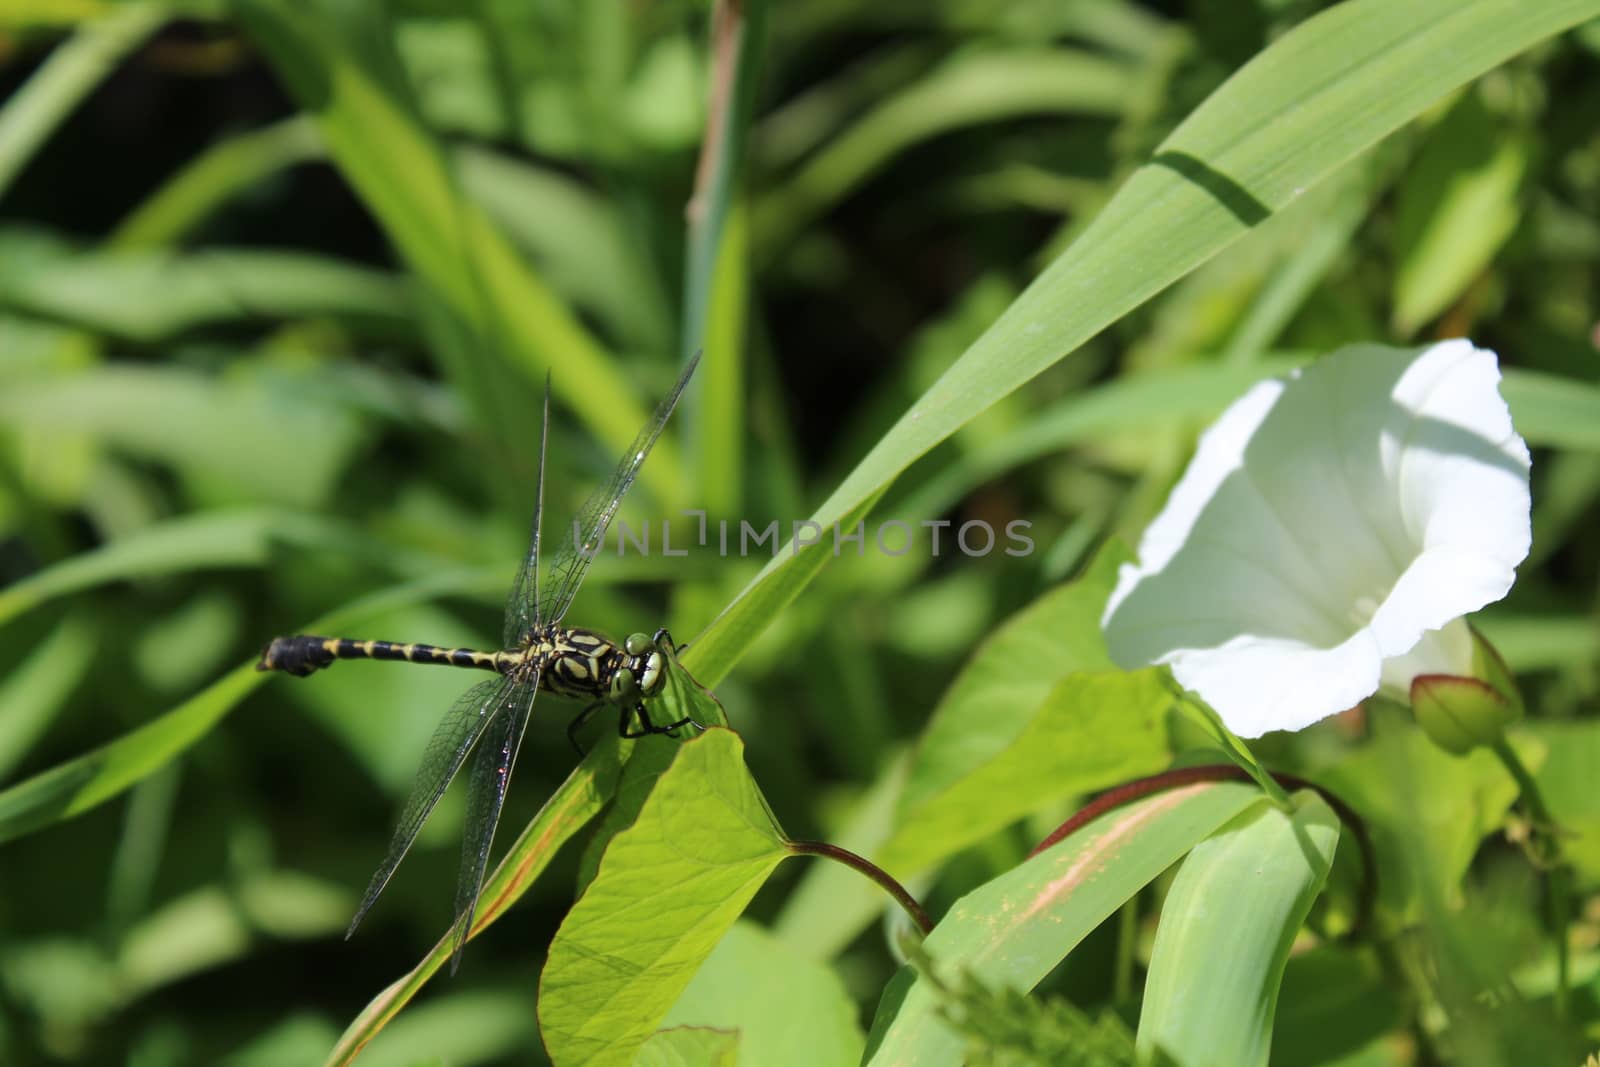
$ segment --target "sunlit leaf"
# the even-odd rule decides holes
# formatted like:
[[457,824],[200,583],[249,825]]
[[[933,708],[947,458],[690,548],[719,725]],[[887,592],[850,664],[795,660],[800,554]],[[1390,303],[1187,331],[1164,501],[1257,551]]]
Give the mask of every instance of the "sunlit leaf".
[[1315,793],[1298,793],[1292,814],[1266,803],[1244,813],[1196,847],[1184,861],[1166,897],[1151,954],[1137,1036],[1137,1049],[1145,1056],[1174,1067],[1266,1067],[1279,988],[1292,944],[1329,872],[1340,836],[1337,817]]
[[[939,923],[922,947],[942,976],[967,971],[986,985],[1030,989],[1109,915],[1204,838],[1242,812],[1266,804],[1258,790],[1240,783],[1209,783],[1176,789],[1104,815],[1071,837],[963,897]],[[959,1064],[964,1042],[939,1016],[940,994],[908,966],[885,988],[869,1037],[870,1064]]]
[[743,745],[735,734],[719,728],[681,746],[671,767],[661,777],[632,826],[616,835],[593,881],[567,916],[551,947],[541,981],[538,1011],[546,1046],[555,1064],[629,1064],[710,952],[783,856],[782,838],[742,760]]

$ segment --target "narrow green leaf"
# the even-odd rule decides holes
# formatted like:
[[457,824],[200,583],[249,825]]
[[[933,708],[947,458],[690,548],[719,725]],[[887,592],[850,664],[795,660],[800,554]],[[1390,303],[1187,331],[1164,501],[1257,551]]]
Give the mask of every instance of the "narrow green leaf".
[[1195,847],[1181,867],[1163,905],[1146,982],[1137,1040],[1138,1052],[1154,1061],[1179,1067],[1266,1067],[1279,988],[1292,943],[1329,873],[1339,838],[1339,819],[1315,793],[1296,794],[1292,814],[1269,804],[1259,804]]
[[15,91],[0,110],[0,197],[35,153],[80,102],[171,14],[163,4],[123,3],[106,10],[105,17],[86,22],[68,42],[54,51],[19,90]]
[[0,843],[86,811],[124,790],[193,744],[265,678],[250,665],[239,667],[177,707],[116,740],[37,775],[0,792]]
[[390,274],[316,255],[266,249],[212,249],[181,254],[163,250],[87,253],[41,264],[29,263],[0,270],[0,308],[123,339],[152,344],[191,329],[263,318],[330,317],[390,338],[406,337],[414,330],[404,286]]
[[739,515],[744,433],[744,352],[750,281],[748,213],[743,196],[744,156],[758,88],[765,41],[768,3],[764,0],[737,3],[724,0],[714,5],[711,28],[711,103],[688,218],[681,351],[683,358],[706,349],[704,380],[698,399],[693,435],[699,506],[715,517]]
[[[548,369],[559,366],[551,387],[610,448],[620,452],[630,444],[646,414],[629,382],[573,314],[528,267],[477,207],[465,199],[446,159],[378,61],[359,53],[354,41],[322,11],[280,0],[242,0],[236,10],[299,103],[315,116],[330,155],[365,201],[408,263],[473,331],[478,360],[503,359],[539,388]],[[670,440],[657,445],[656,462],[645,465],[640,478],[668,503],[677,499],[676,458]]]
[[210,502],[273,502],[312,509],[323,504],[365,431],[362,421],[330,400],[279,381],[247,374],[219,376],[175,366],[120,365],[95,367],[81,373],[11,385],[0,396],[0,421],[42,433],[78,432],[141,457],[167,464],[187,477],[192,488]]
[[[1135,172],[1083,234],[902,417],[819,508],[813,519],[826,527],[839,520],[852,525],[901,471],[967,422],[1131,310],[1212,256],[1446,93],[1552,34],[1600,14],[1600,0],[1556,0],[1531,6],[1518,0],[1423,0],[1398,6],[1384,0],[1349,0],[1299,24],[1232,76],[1163,143],[1149,163]],[[793,600],[815,572],[790,576],[798,561],[784,552],[762,571],[696,641],[714,668],[701,673],[715,685],[779,608]],[[763,607],[752,613],[745,602],[759,598]]]
[[4,780],[48,727],[91,665],[98,643],[92,626],[75,615],[58,624],[0,683],[0,780]]
[[800,952],[753,923],[741,920],[727,932],[668,1013],[663,1025],[734,1031],[739,1035],[739,1062],[746,1067],[849,1067],[859,1062],[864,1042],[854,1004],[838,974],[828,966]]
[[322,155],[322,145],[314,126],[302,114],[219,141],[192,158],[123,219],[105,243],[112,249],[150,248],[179,243],[225,202],[286,168]]
[[[1066,840],[958,900],[924,943],[924,950],[946,981],[966,971],[986,985],[1030,990],[1102,921],[1203,839],[1247,809],[1266,805],[1258,789],[1242,783],[1224,782],[1186,786],[1106,814]],[[870,1064],[931,1066],[961,1063],[963,1042],[939,1017],[940,994],[907,966],[886,986],[869,1037]]]
[[802,165],[794,176],[757,202],[752,223],[757,246],[768,256],[901,152],[919,142],[962,127],[1040,113],[1118,114],[1130,103],[1131,69],[1082,50],[1013,48],[962,53],[882,103]]
[[275,546],[296,545],[306,549],[340,546],[348,550],[371,543],[341,523],[276,510],[254,509],[197,513],[159,523],[53,565],[0,591],[0,625],[53,599],[116,581],[224,567],[258,567],[270,562]]
[[1520,188],[1531,160],[1529,144],[1491,115],[1478,92],[1468,90],[1429,135],[1427,143],[1398,190],[1395,240],[1399,256],[1393,280],[1393,324],[1400,336],[1409,336],[1450,306],[1489,263],[1516,227],[1521,215]]
[[680,747],[673,764],[661,778],[632,826],[616,835],[593,882],[566,917],[551,946],[541,981],[538,1009],[542,1033],[554,1064],[629,1064],[707,956],[786,852],[761,796],[743,763],[741,740],[729,730],[714,729]]
[[[759,578],[730,603],[709,627],[693,640],[683,657],[684,662],[705,685],[715,686],[725,679],[741,655],[780,611],[790,604],[832,558],[830,542],[826,537],[810,547],[796,547],[792,542],[776,550],[781,556],[761,572],[774,575],[769,582]],[[848,530],[864,519],[878,499],[873,496],[839,519],[839,528]]]
[[612,328],[622,344],[665,351],[672,347],[671,314],[656,270],[643,253],[638,235],[629,231],[617,205],[600,192],[559,171],[478,148],[463,146],[456,155],[464,187],[518,246],[525,250],[554,287]]

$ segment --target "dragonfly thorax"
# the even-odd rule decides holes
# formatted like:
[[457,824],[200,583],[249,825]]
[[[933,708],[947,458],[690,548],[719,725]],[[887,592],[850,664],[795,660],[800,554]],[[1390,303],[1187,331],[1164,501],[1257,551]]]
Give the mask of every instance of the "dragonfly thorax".
[[587,699],[633,700],[653,695],[663,681],[665,661],[654,642],[642,634],[633,634],[621,646],[603,634],[589,629],[550,626],[533,637],[524,653],[523,664],[539,669],[539,688],[561,695]]

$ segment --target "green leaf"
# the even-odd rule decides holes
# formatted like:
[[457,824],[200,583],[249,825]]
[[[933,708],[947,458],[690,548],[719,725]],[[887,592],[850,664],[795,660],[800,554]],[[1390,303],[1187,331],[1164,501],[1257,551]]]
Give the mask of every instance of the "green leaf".
[[673,764],[661,778],[632,826],[616,835],[593,882],[566,917],[551,946],[540,984],[539,1018],[546,1045],[554,1064],[629,1064],[708,955],[785,853],[783,840],[742,760],[743,743],[731,731],[715,729],[680,746]]
[[[591,752],[552,795],[518,837],[494,871],[485,881],[468,937],[476,937],[516,902],[536,881],[561,847],[591,820],[615,792],[631,744],[611,735]],[[343,1033],[326,1061],[329,1067],[351,1063],[452,956],[456,944],[453,924],[419,964],[374,997]]]
[[1338,818],[1315,793],[1296,794],[1292,814],[1264,802],[1243,813],[1222,830],[1196,846],[1180,868],[1162,908],[1146,982],[1136,1045],[1141,1055],[1175,1067],[1266,1067],[1279,988],[1292,943],[1329,873],[1339,838]]
[[1047,593],[1005,622],[978,649],[951,684],[935,710],[914,754],[913,768],[901,802],[902,814],[910,812],[994,759],[1019,739],[1055,690],[1066,678],[1077,673],[1115,670],[1098,622],[1114,585],[1118,566],[1128,557],[1125,550],[1113,547],[1101,552],[1084,576]]
[[341,523],[276,510],[252,509],[197,513],[155,524],[94,549],[63,560],[0,591],[0,625],[55,598],[78,593],[110,582],[215,568],[260,567],[271,561],[276,546],[291,545],[307,550],[371,548],[372,544]]
[[738,1062],[740,1042],[738,1034],[715,1030],[681,1027],[656,1032],[642,1046],[633,1063],[635,1067],[734,1067]]
[[[360,1058],[361,1067],[417,1067],[425,1063],[457,1065],[525,1061],[529,1047],[537,1042],[524,991],[513,986],[497,991],[456,992],[420,1006],[373,1043]],[[423,1049],[432,1059],[418,1060]]]
[[1051,803],[1161,770],[1171,759],[1164,724],[1172,697],[1159,671],[1151,670],[1134,673],[1115,672],[1098,675],[1069,675],[1050,691],[1029,723],[1006,748],[915,807],[905,811],[894,834],[877,855],[878,863],[901,877],[917,873]]
[[147,344],[161,341],[187,330],[264,318],[332,317],[397,340],[414,330],[402,284],[390,274],[316,255],[272,250],[217,249],[180,255],[166,250],[83,254],[40,264],[22,263],[0,271],[0,308]]
[[[759,578],[744,589],[690,645],[682,658],[704,684],[714,686],[726,678],[737,661],[777,614],[793,601],[832,558],[828,541],[824,539],[808,547],[796,547],[792,543],[777,550],[780,557],[762,571],[762,575],[772,574],[771,580]],[[852,511],[838,520],[841,529],[852,529],[864,519],[877,500],[875,496],[862,502]]]
[[82,433],[131,454],[168,464],[185,476],[192,490],[211,502],[274,503],[314,509],[324,503],[365,432],[362,423],[348,411],[306,389],[304,381],[291,389],[286,381],[248,375],[217,376],[174,367],[124,365],[99,367],[82,373],[10,385],[0,397],[0,420],[41,434]]
[[1422,916],[1426,904],[1453,905],[1461,901],[1461,882],[1483,838],[1498,827],[1517,796],[1517,788],[1496,757],[1482,748],[1463,757],[1452,757],[1433,745],[1401,710],[1373,708],[1374,739],[1362,749],[1319,772],[1319,782],[1349,803],[1366,820],[1377,856],[1380,908],[1391,920],[1405,924]]
[[[1069,838],[960,899],[922,946],[944,981],[966,970],[985,985],[1030,990],[1091,931],[1191,848],[1246,809],[1266,805],[1258,789],[1242,783],[1226,782],[1185,786],[1105,814]],[[886,987],[869,1036],[870,1064],[956,1065],[960,1062],[964,1041],[940,1017],[941,994],[908,966]]]
[[1600,450],[1600,387],[1584,380],[1520,369],[1505,370],[1501,391],[1511,410],[1515,427],[1531,444],[1568,449],[1591,451]]
[[1279,993],[1270,1062],[1276,1067],[1357,1067],[1357,1061],[1345,1058],[1386,1042],[1386,1035],[1402,1021],[1401,1005],[1386,982],[1373,953],[1349,946],[1324,945],[1293,955],[1287,963]]
[[[1232,76],[1162,144],[1151,161],[1133,174],[1088,228],[910,408],[815,512],[814,520],[827,528],[837,520],[851,527],[904,469],[973,418],[1234,241],[1448,92],[1521,51],[1589,17],[1600,15],[1600,0],[1558,0],[1530,6],[1517,0],[1423,0],[1398,6],[1385,0],[1349,0],[1299,24]],[[813,573],[793,574],[799,560],[781,552],[697,640],[713,669],[701,673],[715,685],[778,609],[794,599]]]
[[726,933],[666,1016],[665,1026],[710,1028],[738,1032],[739,1062],[747,1067],[823,1067],[858,1064],[864,1042],[854,1004],[836,971],[791,947],[754,923],[739,921]]
[[305,117],[298,115],[220,140],[193,157],[125,217],[105,243],[115,250],[157,247],[180,242],[221,205],[290,166],[322,156],[322,145],[315,129]]
[[1395,240],[1400,258],[1393,279],[1394,327],[1400,335],[1409,336],[1456,301],[1510,236],[1521,218],[1520,188],[1530,163],[1530,146],[1488,112],[1479,92],[1468,90],[1430,134],[1427,143],[1398,190]]
[[757,203],[752,227],[758,246],[770,254],[899,154],[919,142],[964,127],[1035,114],[1119,115],[1129,104],[1132,79],[1130,68],[1081,50],[1016,48],[971,51],[955,56],[940,68],[885,100],[803,164],[792,177]]
[[617,206],[600,193],[555,170],[481,149],[463,146],[458,152],[458,163],[465,188],[505,230],[508,236],[530,255],[555,288],[609,325],[624,343],[663,350],[671,348],[670,314],[661,285],[648,259],[641,255],[637,234],[629,234]]
[[[0,111],[0,198],[39,148],[77,106],[128,55],[171,15],[163,4],[121,3],[100,10],[104,17],[89,21],[66,43],[53,51],[20,89],[15,90]],[[34,13],[17,12],[8,4],[4,22],[24,25]]]
[[1548,755],[1535,777],[1556,826],[1562,854],[1574,867],[1582,884],[1589,887],[1600,885],[1600,790],[1595,789],[1595,769],[1600,766],[1600,722],[1591,721],[1531,722],[1512,736],[1527,732],[1547,749]]
[[233,671],[167,713],[109,743],[23,781],[0,793],[0,843],[86,811],[134,784],[190,746],[265,679],[251,663]]

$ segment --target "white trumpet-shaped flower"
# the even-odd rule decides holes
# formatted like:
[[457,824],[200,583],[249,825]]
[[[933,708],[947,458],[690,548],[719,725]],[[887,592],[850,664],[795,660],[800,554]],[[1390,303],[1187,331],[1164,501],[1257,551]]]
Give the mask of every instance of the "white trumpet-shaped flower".
[[1179,683],[1205,699],[1240,737],[1306,726],[1383,690],[1404,699],[1418,675],[1471,675],[1474,645],[1463,616],[1505,596],[1530,546],[1529,454],[1499,393],[1496,354],[1457,339],[1415,351],[1363,345],[1344,349],[1285,379],[1260,383],[1232,405],[1202,437],[1195,458],[1141,541],[1138,565],[1124,565],[1102,621],[1111,653],[1124,666],[1167,663]]

